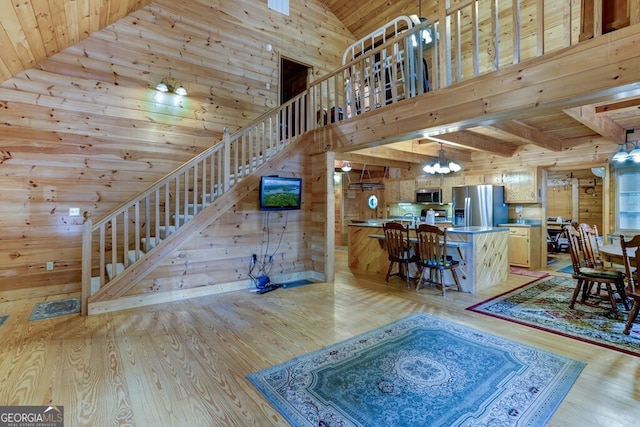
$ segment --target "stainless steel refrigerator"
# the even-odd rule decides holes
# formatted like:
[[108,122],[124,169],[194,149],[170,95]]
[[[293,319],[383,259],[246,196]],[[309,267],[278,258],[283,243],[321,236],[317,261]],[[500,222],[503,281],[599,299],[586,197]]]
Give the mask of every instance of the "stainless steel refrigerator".
[[491,185],[477,185],[473,186],[467,186],[453,187],[453,206],[454,226],[478,226],[491,227],[508,222],[508,205],[504,203],[504,187]]

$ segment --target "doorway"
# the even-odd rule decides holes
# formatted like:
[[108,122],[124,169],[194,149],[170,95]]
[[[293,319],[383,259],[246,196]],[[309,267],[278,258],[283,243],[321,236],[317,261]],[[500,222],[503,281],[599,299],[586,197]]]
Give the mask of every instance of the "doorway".
[[280,104],[284,103],[298,95],[307,89],[309,73],[312,68],[311,66],[284,57],[280,57]]
[[[311,66],[280,56],[280,106],[306,90],[312,70]],[[298,129],[304,129],[302,121],[306,115],[306,103],[300,106],[301,112],[297,113],[293,107],[289,111],[283,110],[281,114],[280,122],[284,132],[284,137],[289,137],[292,130],[291,135],[296,135]]]
[[[581,169],[567,167],[560,169],[548,169],[544,171],[543,178],[545,184],[543,194],[543,231],[549,240],[561,237],[562,226],[572,222],[579,223],[585,223],[592,227],[595,226],[600,234],[607,234],[607,201],[606,188],[608,188],[607,168],[602,167]],[[554,245],[547,245],[547,253],[548,269],[554,271],[569,264],[567,255],[560,244]]]

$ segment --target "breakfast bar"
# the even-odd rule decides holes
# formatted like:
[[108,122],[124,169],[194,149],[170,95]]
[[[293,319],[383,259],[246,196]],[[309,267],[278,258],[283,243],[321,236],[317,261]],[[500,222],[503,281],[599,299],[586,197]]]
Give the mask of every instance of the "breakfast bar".
[[[447,229],[447,254],[460,261],[459,275],[462,291],[472,293],[494,286],[506,280],[509,271],[508,256],[508,243],[509,233],[507,228],[493,227],[456,227]],[[385,276],[389,265],[382,222],[367,222],[349,225],[348,256],[350,269],[377,275]],[[414,229],[410,229],[410,237],[415,235]],[[445,276],[446,282],[453,279],[449,276]]]

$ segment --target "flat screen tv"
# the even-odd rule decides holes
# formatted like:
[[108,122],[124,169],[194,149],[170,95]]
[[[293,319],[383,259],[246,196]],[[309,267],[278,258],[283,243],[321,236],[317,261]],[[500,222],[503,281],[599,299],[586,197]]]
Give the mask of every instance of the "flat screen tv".
[[301,208],[302,181],[301,178],[262,176],[260,186],[260,210],[266,211],[289,210],[297,210]]

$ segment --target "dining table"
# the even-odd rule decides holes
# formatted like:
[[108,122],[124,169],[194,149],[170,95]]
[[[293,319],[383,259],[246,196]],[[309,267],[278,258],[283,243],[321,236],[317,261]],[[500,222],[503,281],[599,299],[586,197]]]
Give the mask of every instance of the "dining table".
[[[622,248],[620,242],[615,242],[610,244],[604,245],[599,247],[599,252],[603,260],[614,264],[624,265],[624,258],[622,252]],[[627,253],[628,256],[631,263],[635,263],[635,250]]]

